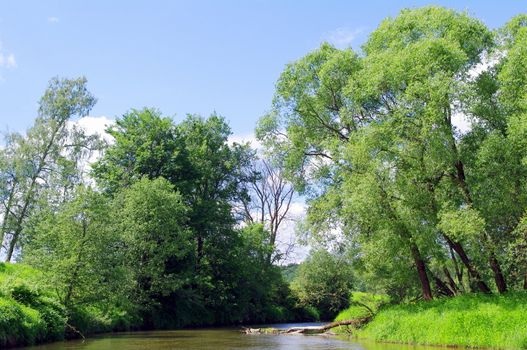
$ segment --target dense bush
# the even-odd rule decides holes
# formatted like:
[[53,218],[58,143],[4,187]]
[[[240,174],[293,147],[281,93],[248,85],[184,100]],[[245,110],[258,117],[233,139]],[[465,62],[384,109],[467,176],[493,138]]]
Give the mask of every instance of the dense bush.
[[21,304],[10,298],[0,297],[0,347],[19,345],[26,345],[48,340],[48,327],[53,325],[48,325],[38,310],[29,307]]
[[306,307],[315,308],[320,318],[324,320],[328,320],[333,319],[338,312],[349,305],[349,296],[351,291],[353,274],[351,266],[344,256],[336,254],[332,254],[324,250],[318,250],[310,253],[308,257],[298,268],[296,276],[292,282],[291,287],[294,293],[297,297],[301,306]]

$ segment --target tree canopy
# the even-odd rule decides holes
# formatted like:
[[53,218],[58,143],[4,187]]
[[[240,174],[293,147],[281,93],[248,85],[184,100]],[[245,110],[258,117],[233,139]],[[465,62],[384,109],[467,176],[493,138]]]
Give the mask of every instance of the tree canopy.
[[[501,34],[492,32],[478,20],[456,11],[432,6],[401,12],[397,17],[385,19],[356,54],[350,49],[340,50],[326,44],[298,61],[289,64],[279,79],[272,111],[259,121],[258,135],[272,151],[282,155],[290,178],[311,198],[307,225],[313,236],[323,240],[338,229],[359,247],[358,263],[376,279],[386,279],[386,288],[402,276],[410,286],[418,280],[423,298],[430,299],[435,294],[453,295],[463,290],[496,291],[503,292],[522,283],[527,270],[523,260],[510,261],[509,249],[515,250],[517,228],[526,209],[524,148],[518,144],[523,135],[521,97],[523,86],[520,54],[525,23],[522,16],[512,20]],[[415,266],[417,278],[399,275],[411,265]],[[457,125],[464,120],[469,124],[468,130],[460,130]]]

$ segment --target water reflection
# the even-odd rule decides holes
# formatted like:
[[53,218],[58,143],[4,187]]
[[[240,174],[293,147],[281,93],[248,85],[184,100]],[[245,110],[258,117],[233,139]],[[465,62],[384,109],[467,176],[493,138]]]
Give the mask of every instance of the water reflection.
[[364,350],[416,350],[416,347],[386,344],[355,342],[344,337],[324,336],[286,335],[246,335],[235,329],[202,329],[198,330],[157,331],[149,332],[135,332],[106,335],[84,341],[75,341],[61,342],[34,347],[23,348],[27,350],[140,350],[171,350],[175,349],[198,350],[232,350],[236,349],[253,350]]

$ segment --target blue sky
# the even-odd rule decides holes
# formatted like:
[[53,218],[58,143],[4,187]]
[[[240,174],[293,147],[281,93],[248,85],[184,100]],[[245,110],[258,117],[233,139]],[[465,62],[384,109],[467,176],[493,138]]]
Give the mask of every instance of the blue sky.
[[437,4],[468,11],[492,28],[500,27],[515,14],[527,12],[527,2],[523,1],[314,1],[303,0],[244,1],[0,1],[0,130],[24,131],[32,122],[36,113],[36,103],[52,76],[74,77],[84,75],[88,78],[90,90],[98,97],[98,103],[90,115],[114,118],[131,108],[156,107],[178,121],[188,113],[196,113],[206,116],[214,110],[228,119],[235,134],[246,135],[252,132],[257,119],[269,108],[277,79],[285,64],[299,58],[326,40],[340,46],[350,45],[356,49],[384,17],[396,15],[401,8]]

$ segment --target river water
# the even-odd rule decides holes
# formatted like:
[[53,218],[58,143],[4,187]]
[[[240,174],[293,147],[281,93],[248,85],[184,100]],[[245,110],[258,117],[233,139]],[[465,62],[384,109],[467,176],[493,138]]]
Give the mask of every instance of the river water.
[[[314,335],[247,335],[234,328],[217,328],[215,329],[205,329],[162,331],[134,332],[109,334],[97,336],[83,341],[78,340],[53,343],[39,346],[22,348],[26,350],[145,350],[172,350],[176,349],[203,350],[299,350],[399,350],[417,349],[416,348],[398,345],[359,342],[345,337]],[[300,324],[272,325],[277,328],[286,328]],[[301,324],[304,325],[318,325],[316,324]]]

